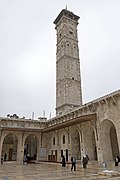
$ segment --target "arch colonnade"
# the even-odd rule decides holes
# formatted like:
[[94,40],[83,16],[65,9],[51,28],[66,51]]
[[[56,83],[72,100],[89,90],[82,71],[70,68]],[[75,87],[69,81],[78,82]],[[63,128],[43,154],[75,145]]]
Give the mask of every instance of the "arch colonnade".
[[81,160],[84,154],[88,154],[90,159],[90,160],[103,162],[104,161],[113,161],[120,152],[120,122],[120,91],[116,91],[108,95],[90,102],[76,109],[72,110],[68,113],[64,115],[53,118],[48,120],[44,119],[40,120],[14,119],[6,118],[0,118],[0,154],[1,158],[6,152],[7,156],[7,160],[14,160],[18,162],[22,162],[25,154],[29,154],[31,159],[32,160],[57,161],[57,162],[61,161],[61,157],[63,154],[66,156],[66,160],[70,162],[70,157],[74,154],[77,158],[77,159]]

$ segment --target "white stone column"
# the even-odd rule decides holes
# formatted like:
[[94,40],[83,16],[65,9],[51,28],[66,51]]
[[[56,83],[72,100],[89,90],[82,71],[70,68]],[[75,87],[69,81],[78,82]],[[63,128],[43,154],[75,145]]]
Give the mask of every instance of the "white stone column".
[[41,142],[41,134],[40,137],[37,142],[37,155],[36,160],[39,161],[40,159],[40,154]]
[[86,154],[85,151],[84,143],[82,141],[81,144],[81,162],[84,154],[85,155]]
[[81,161],[82,163],[83,155],[87,154],[86,153],[85,150],[85,146],[84,137],[83,128],[81,128],[80,137],[80,142],[81,148],[80,146],[81,150],[80,148],[81,152]]
[[116,131],[118,144],[119,152],[120,154],[120,129],[119,131],[120,127],[120,123],[118,122],[116,126]]
[[23,133],[19,134],[18,142],[17,151],[17,163],[22,163],[24,156],[24,146],[23,141],[22,134]]
[[102,145],[101,147],[100,141],[98,141],[96,142],[96,146],[97,156],[98,162],[103,162],[104,161],[103,156]]
[[[103,162],[104,161],[103,154],[103,148],[101,142],[101,137],[102,139],[101,134],[101,132],[100,123],[97,123],[97,135],[95,137],[96,142],[96,146],[97,156],[98,162]],[[100,117],[97,117],[97,121],[100,122]]]
[[2,130],[0,130],[0,162],[1,160],[2,156],[1,158],[2,152]]

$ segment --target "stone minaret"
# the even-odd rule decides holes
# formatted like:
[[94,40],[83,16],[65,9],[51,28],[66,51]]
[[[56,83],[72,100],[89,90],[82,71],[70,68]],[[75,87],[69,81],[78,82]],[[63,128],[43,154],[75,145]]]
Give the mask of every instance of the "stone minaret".
[[81,85],[80,66],[79,55],[78,40],[77,29],[78,21],[79,17],[66,9],[63,9],[57,17],[54,22],[56,26],[55,28],[57,32],[57,37],[56,64],[56,115],[63,115],[75,108],[81,105],[82,105],[82,98]]

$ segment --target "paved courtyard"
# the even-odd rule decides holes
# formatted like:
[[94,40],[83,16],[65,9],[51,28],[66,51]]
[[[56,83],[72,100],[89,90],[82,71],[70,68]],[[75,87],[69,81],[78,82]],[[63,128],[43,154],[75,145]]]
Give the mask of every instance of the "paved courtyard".
[[[72,165],[68,165],[65,167],[61,167],[61,164],[48,163],[30,164],[23,165],[22,163],[21,165],[11,162],[5,162],[5,163],[0,165],[0,180],[66,180],[66,179],[70,180],[74,179],[75,180],[120,180],[120,176],[118,177],[112,177],[108,175],[106,176],[98,175],[98,172],[102,172],[103,169],[101,168],[97,168],[89,167],[85,170],[79,165],[77,165],[77,170],[71,172],[70,170],[70,166]],[[114,169],[115,171],[119,171],[120,168],[119,167],[115,167]]]

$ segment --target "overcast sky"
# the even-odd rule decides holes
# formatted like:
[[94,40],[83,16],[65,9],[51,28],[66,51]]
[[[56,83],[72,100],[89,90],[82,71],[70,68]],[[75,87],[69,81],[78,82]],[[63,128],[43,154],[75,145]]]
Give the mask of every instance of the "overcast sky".
[[7,115],[16,113],[19,117],[31,118],[34,111],[35,118],[43,116],[45,110],[45,116],[49,119],[51,111],[51,117],[55,116],[56,98],[56,31],[53,22],[62,9],[65,9],[67,3],[67,9],[80,17],[78,28],[80,59],[82,83],[83,103],[86,103],[95,99],[103,96],[119,89],[120,87],[120,8],[120,0],[58,0],[54,1],[50,0],[0,0],[0,117],[6,117]]

